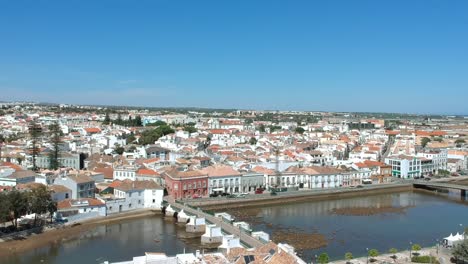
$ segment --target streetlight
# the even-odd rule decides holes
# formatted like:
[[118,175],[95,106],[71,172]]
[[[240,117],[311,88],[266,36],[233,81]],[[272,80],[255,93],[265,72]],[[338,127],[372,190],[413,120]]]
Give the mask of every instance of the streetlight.
[[437,242],[436,247],[436,253],[438,256],[439,245],[439,241],[440,240],[436,239],[436,244]]
[[411,262],[412,254],[412,242],[411,241],[409,242],[410,246],[410,250],[409,248],[410,256],[410,260]]
[[366,264],[368,264],[369,250],[370,249],[366,248]]

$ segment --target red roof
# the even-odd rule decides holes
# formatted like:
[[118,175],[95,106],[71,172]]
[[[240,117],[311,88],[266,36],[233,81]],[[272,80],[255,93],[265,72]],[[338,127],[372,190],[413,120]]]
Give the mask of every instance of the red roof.
[[84,130],[88,133],[97,133],[101,132],[101,129],[99,128],[84,128]]
[[159,175],[159,173],[153,170],[149,169],[142,168],[138,170],[136,174],[141,175]]
[[9,162],[3,162],[2,166],[3,164],[3,166],[7,166],[15,170],[15,171],[19,171],[23,170],[22,167],[19,166],[19,165]]
[[119,187],[122,183],[122,181],[118,180],[116,180],[112,182],[108,187],[114,188]]
[[214,129],[210,130],[210,133],[213,134],[229,134],[230,132],[229,130],[223,129]]
[[57,203],[57,208],[59,209],[63,209],[72,208],[73,206],[73,202],[75,202],[79,201],[81,202],[86,201],[89,203],[87,204],[75,205],[76,207],[91,206],[105,206],[105,203],[97,199],[93,198],[83,198],[78,200],[68,199],[64,200]]
[[114,172],[113,168],[109,167],[106,167],[102,168],[96,168],[95,167],[94,172],[98,172],[103,174],[105,179],[113,179],[113,172]]

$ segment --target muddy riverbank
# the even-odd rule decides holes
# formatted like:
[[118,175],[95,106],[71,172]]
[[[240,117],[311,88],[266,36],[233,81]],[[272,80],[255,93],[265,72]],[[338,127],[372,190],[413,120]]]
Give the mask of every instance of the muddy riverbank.
[[154,215],[161,214],[159,211],[145,210],[133,212],[88,220],[81,222],[77,225],[64,226],[59,228],[50,230],[39,234],[30,236],[25,239],[5,241],[0,243],[0,258],[3,257],[29,251],[50,244],[56,244],[71,240],[90,230],[98,226],[107,224],[118,223],[134,219],[147,217]]
[[262,206],[269,206],[302,202],[307,201],[323,201],[357,197],[362,197],[376,195],[402,192],[413,191],[413,187],[412,184],[389,185],[391,184],[371,188],[353,189],[339,189],[341,190],[332,189],[328,192],[301,191],[291,194],[281,194],[274,196],[233,199],[228,200],[226,199],[221,199],[216,201],[204,202],[195,202],[189,203],[193,206],[199,207],[205,210],[219,211],[225,209],[246,208],[250,208]]
[[385,206],[381,207],[357,207],[339,208],[335,208],[331,210],[330,209],[330,214],[340,215],[351,216],[367,216],[392,213],[402,214],[406,213],[407,209],[411,208],[412,206],[397,207],[391,206]]

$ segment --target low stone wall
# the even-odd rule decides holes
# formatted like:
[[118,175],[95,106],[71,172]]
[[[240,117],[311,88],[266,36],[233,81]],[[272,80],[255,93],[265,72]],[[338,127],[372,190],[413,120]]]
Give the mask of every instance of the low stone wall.
[[306,201],[311,201],[330,200],[362,196],[378,195],[378,194],[413,191],[413,187],[412,184],[406,184],[402,185],[394,185],[380,186],[376,188],[368,189],[365,188],[361,189],[330,189],[330,192],[323,192],[305,191],[295,192],[294,194],[286,195],[281,194],[269,197],[263,197],[259,199],[252,198],[252,199],[247,198],[239,199],[211,201],[210,203],[190,204],[193,206],[197,206],[205,210],[214,210],[236,208],[258,207],[259,206],[283,204]]

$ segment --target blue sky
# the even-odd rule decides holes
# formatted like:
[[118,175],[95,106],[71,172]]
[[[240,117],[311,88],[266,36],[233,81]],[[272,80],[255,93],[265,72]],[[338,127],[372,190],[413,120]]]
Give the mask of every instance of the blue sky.
[[238,0],[234,1],[174,0],[128,1],[110,0],[42,1],[0,0],[0,100],[28,100],[88,104],[109,104],[151,106],[189,106],[227,108],[342,111],[364,111],[468,114],[468,0],[437,1],[425,0],[356,1],[310,1]]

